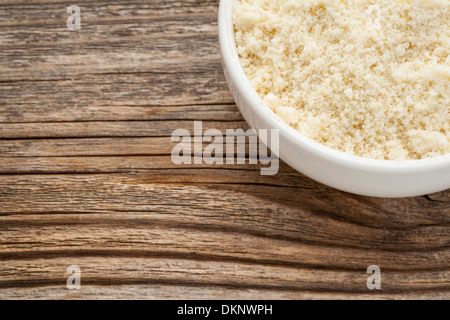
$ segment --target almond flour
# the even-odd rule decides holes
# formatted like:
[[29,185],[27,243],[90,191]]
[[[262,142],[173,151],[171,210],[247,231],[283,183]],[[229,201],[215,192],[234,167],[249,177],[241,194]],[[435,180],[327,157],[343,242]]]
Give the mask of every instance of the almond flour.
[[450,0],[235,0],[233,14],[236,44],[241,64],[248,78],[265,103],[286,122],[304,135],[331,148],[362,157],[377,159],[396,160],[430,158],[450,153],[450,100],[449,95],[450,59],[448,55],[450,43],[449,12]]

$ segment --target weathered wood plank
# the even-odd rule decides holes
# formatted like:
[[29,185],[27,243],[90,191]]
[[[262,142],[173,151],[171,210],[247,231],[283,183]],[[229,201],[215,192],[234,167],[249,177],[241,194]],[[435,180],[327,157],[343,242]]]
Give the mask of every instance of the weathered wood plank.
[[[114,257],[102,258],[83,257],[69,258],[59,258],[34,261],[14,261],[7,264],[0,262],[0,266],[3,276],[0,282],[0,287],[19,286],[53,285],[64,284],[66,279],[66,269],[71,265],[77,265],[81,269],[83,282],[90,285],[156,284],[183,285],[207,285],[234,288],[262,289],[322,292],[359,293],[367,293],[366,281],[367,279],[366,268],[352,271],[316,270],[292,267],[247,264],[239,262],[211,261],[194,260],[171,258],[134,258],[126,260]],[[430,290],[445,291],[448,299],[450,284],[448,271],[438,272],[406,272],[402,273],[384,272],[384,293],[396,293],[403,291],[411,293]],[[45,271],[38,276],[40,270]],[[125,278],[120,275],[126,273]],[[17,277],[18,272],[22,277]]]
[[242,116],[234,104],[220,105],[184,105],[162,106],[157,105],[141,106],[88,106],[79,107],[67,105],[54,106],[42,105],[19,105],[14,107],[4,106],[0,105],[0,127],[3,128],[3,123],[36,123],[63,122],[111,121],[124,121],[181,120],[216,121],[238,121],[242,120]]
[[[156,136],[154,137],[138,137],[98,138],[88,138],[34,139],[6,140],[0,140],[0,153],[4,158],[9,157],[62,157],[97,156],[137,156],[150,155],[154,156],[171,155],[173,149],[179,142],[172,142],[170,135],[161,137]],[[202,144],[204,148],[211,143],[200,137],[193,137],[191,139],[191,145],[195,143]],[[247,139],[248,144],[243,146],[249,148],[256,148],[257,141]],[[224,147],[217,150],[216,155],[223,157],[226,150]],[[235,140],[235,148],[242,145],[241,140]]]
[[207,65],[206,67],[200,67],[195,73],[185,70],[171,74],[150,73],[110,74],[101,77],[94,75],[87,75],[82,78],[77,78],[57,81],[43,80],[45,81],[14,82],[0,83],[1,104],[9,108],[26,107],[38,108],[43,105],[55,108],[60,105],[71,106],[75,108],[82,106],[135,106],[189,104],[223,104],[232,102],[231,96],[226,85],[222,70],[219,66],[213,68]]
[[287,290],[277,291],[270,289],[234,289],[212,286],[205,287],[197,286],[184,286],[163,284],[155,285],[111,285],[105,286],[87,285],[83,285],[81,291],[70,291],[62,286],[48,286],[35,288],[33,287],[0,289],[0,297],[13,300],[32,299],[85,300],[85,299],[94,300],[131,300],[135,299],[154,300],[175,300],[188,298],[194,300],[287,300],[291,299],[296,300],[314,300],[318,299],[333,300],[377,300],[381,299],[400,300],[413,300],[442,299],[449,300],[450,298],[447,291],[434,291],[398,293],[387,294],[385,293],[343,293],[309,292],[305,290],[297,291]]
[[[190,131],[191,135],[194,135],[194,121],[185,120],[181,121],[173,121],[168,120],[164,121],[125,121],[103,122],[92,121],[88,122],[69,122],[47,123],[36,123],[0,124],[0,139],[11,139],[34,138],[42,139],[49,138],[68,138],[105,137],[167,137],[169,142],[173,132],[178,129],[185,129]],[[214,121],[202,121],[203,132],[209,129],[219,129],[224,135],[227,129],[233,130],[242,129],[245,131],[250,127],[243,120],[239,121],[228,121],[224,122]]]
[[[99,213],[146,213],[163,220],[181,216],[179,223],[186,224],[186,218],[201,225],[243,228],[244,232],[256,233],[262,236],[276,236],[282,239],[291,239],[323,244],[398,251],[434,249],[447,250],[450,238],[449,227],[450,218],[448,202],[436,203],[429,201],[425,197],[414,199],[415,203],[424,209],[419,212],[409,210],[411,200],[401,199],[387,203],[381,199],[373,199],[370,203],[366,198],[340,193],[340,197],[324,197],[331,190],[307,179],[299,179],[287,173],[271,180],[271,186],[250,171],[227,170],[205,171],[166,170],[136,174],[23,176],[0,176],[0,212],[5,213],[3,229],[14,222],[10,215],[19,214],[78,213],[82,214]],[[449,261],[430,251],[431,256],[441,259],[444,267]],[[32,222],[19,215],[16,219],[23,219],[24,226],[29,226]],[[50,218],[42,217],[42,221],[55,221]],[[198,221],[193,217],[202,217]],[[171,222],[176,225],[176,219]]]
[[[213,170],[230,169],[240,171],[246,170],[253,171],[260,171],[260,165],[249,165],[247,159],[247,164],[238,166],[234,165],[217,165],[212,167],[208,165],[176,165],[166,156],[135,156],[131,157],[123,156],[90,156],[88,157],[3,157],[0,163],[0,174],[47,174],[58,173],[62,174],[69,173],[75,174],[98,173],[108,173],[115,172],[130,173],[143,172],[155,169],[161,171],[167,169],[191,170],[191,172],[198,172],[196,169]],[[303,180],[301,176],[286,165],[280,162],[280,174],[287,172],[296,176],[299,180]],[[260,175],[251,174],[253,178],[261,179]],[[214,173],[219,173],[215,170]]]

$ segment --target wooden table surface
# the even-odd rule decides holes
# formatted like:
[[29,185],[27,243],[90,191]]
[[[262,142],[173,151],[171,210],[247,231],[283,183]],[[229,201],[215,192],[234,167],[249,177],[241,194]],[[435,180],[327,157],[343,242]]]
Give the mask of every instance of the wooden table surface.
[[[175,166],[171,160],[171,133],[178,128],[192,129],[194,120],[202,120],[204,129],[248,128],[235,105],[227,87],[221,67],[217,35],[218,0],[189,0],[79,1],[70,4],[55,0],[0,0],[0,298],[88,298],[208,299],[363,298],[450,298],[450,192],[407,199],[378,199],[346,194],[316,183],[282,163],[278,176],[261,177],[259,165]],[[66,28],[66,7],[76,3],[81,9],[81,30],[71,31]],[[367,290],[367,267],[377,265],[381,267],[382,291]],[[81,268],[81,290],[68,291],[66,269],[73,264]]]

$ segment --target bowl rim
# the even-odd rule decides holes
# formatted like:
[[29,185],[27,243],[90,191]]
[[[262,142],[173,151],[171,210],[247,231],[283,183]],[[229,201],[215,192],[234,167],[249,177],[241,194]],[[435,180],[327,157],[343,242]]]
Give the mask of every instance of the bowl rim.
[[345,166],[355,167],[383,172],[390,171],[394,172],[405,171],[409,171],[417,173],[448,168],[450,169],[450,153],[438,157],[416,160],[386,160],[365,158],[345,153],[345,152],[333,149],[318,142],[302,134],[284,121],[266,105],[251,84],[244,71],[239,61],[234,34],[234,28],[232,20],[232,10],[233,0],[220,0],[218,18],[219,39],[222,61],[227,72],[239,94],[245,98],[252,112],[260,115],[265,122],[269,124],[271,128],[279,129],[281,136],[288,139],[292,143],[310,152],[319,157],[328,159]]

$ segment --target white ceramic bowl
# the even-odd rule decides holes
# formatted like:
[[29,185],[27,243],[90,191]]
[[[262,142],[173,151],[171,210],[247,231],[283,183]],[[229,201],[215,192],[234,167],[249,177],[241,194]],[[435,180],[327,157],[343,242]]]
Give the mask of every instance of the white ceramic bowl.
[[234,0],[221,0],[219,11],[219,38],[223,65],[228,84],[238,107],[249,125],[255,130],[264,129],[279,129],[280,133],[280,158],[289,165],[310,178],[329,186],[352,193],[369,196],[394,198],[416,196],[439,192],[450,188],[450,154],[432,159],[399,161],[391,161],[367,159],[353,156],[331,149],[304,136],[280,119],[269,107],[264,104],[248,80],[239,62],[234,37],[234,32],[232,18],[232,5]]

